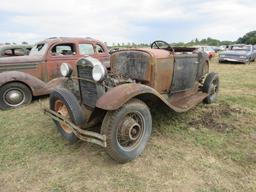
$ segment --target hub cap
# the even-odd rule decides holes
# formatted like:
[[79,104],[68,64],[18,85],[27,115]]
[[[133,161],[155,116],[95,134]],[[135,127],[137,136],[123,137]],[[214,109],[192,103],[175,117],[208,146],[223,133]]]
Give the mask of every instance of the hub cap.
[[6,104],[10,106],[15,107],[21,105],[25,100],[25,95],[23,91],[24,90],[22,90],[18,88],[12,88],[7,90],[6,90],[3,96],[3,97],[5,104]]
[[[70,120],[70,116],[67,108],[63,102],[59,100],[58,99],[55,103],[55,111],[61,115],[65,117],[65,119]],[[64,123],[60,123],[60,125],[65,132],[68,133],[72,133],[72,129]]]
[[145,121],[142,115],[138,112],[134,112],[126,115],[122,122],[121,122],[119,128],[118,126],[117,134],[116,138],[119,145],[121,147],[125,150],[129,151],[133,149],[140,143],[141,139],[144,134],[145,130],[144,125],[145,125]]

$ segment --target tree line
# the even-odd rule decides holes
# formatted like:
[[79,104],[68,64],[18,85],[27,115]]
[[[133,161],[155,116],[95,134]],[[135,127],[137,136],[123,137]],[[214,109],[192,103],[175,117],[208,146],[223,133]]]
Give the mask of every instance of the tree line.
[[[235,41],[231,41],[225,40],[227,41],[222,41],[217,39],[211,38],[210,37],[199,40],[198,38],[194,39],[189,42],[185,43],[186,42],[170,43],[170,44],[174,46],[187,46],[202,45],[217,46],[226,45],[237,44],[235,43],[244,44],[256,44],[256,30],[247,33],[242,37]],[[149,47],[150,45],[151,44],[143,43],[138,43],[130,42],[128,43],[113,43],[112,47],[124,47],[128,48],[135,47]]]

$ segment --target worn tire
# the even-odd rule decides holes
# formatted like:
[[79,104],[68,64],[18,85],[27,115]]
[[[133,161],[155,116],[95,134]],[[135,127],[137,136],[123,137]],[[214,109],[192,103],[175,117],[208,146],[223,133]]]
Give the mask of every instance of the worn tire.
[[[4,110],[14,108],[31,103],[32,99],[32,94],[30,88],[25,85],[25,84],[17,82],[11,82],[1,86],[0,91],[0,109]],[[12,92],[16,91],[16,93],[18,93],[22,99],[17,100],[17,103],[14,102],[9,99],[7,99],[8,95],[9,92],[10,94],[12,90]]]
[[[101,131],[102,134],[106,135],[107,145],[106,150],[110,157],[120,163],[125,163],[134,159],[142,153],[150,137],[152,129],[152,119],[150,111],[148,107],[145,103],[138,99],[132,99],[127,103],[117,110],[113,111],[108,111],[105,116],[102,124]],[[120,125],[125,121],[123,120],[129,113],[138,113],[143,116],[144,128],[143,132],[137,144],[130,150],[126,149],[117,141],[118,125],[122,126]]]
[[[216,73],[212,72],[208,74],[204,82],[203,86],[202,91],[209,94],[204,100],[204,103],[210,104],[216,101],[219,91],[219,75]],[[217,86],[213,89],[215,89],[214,93],[214,95],[212,91],[213,87],[213,86]]]
[[251,61],[250,62],[250,58],[247,62],[244,62],[245,65],[249,65]]
[[[71,122],[78,126],[80,126],[84,124],[85,122],[85,117],[83,112],[78,101],[74,95],[68,90],[64,88],[59,88],[55,90],[50,94],[49,105],[50,103],[50,109],[55,111],[56,112],[55,106],[57,101],[61,101],[65,106],[67,108],[68,114],[70,118]],[[53,120],[55,123],[59,132],[60,132],[64,139],[70,142],[71,143],[75,143],[78,139],[76,135],[72,132],[65,131],[59,122],[55,120]]]

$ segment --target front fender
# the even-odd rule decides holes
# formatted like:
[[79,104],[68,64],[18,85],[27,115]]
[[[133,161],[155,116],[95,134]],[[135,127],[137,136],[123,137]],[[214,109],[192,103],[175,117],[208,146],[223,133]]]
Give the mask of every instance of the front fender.
[[154,89],[148,86],[141,84],[132,83],[128,83],[126,84],[120,85],[111,89],[105,94],[99,98],[96,104],[96,107],[105,110],[116,110],[131,99],[137,96],[145,94],[150,94],[155,96],[159,99],[166,105],[172,109],[177,112],[182,112],[183,110],[172,105],[160,94]]
[[10,82],[20,82],[26,84],[31,90],[33,95],[36,96],[44,94],[44,92],[43,91],[46,85],[44,82],[37,78],[27,73],[22,72],[18,71],[6,71],[8,72],[4,72],[0,73],[0,86]]

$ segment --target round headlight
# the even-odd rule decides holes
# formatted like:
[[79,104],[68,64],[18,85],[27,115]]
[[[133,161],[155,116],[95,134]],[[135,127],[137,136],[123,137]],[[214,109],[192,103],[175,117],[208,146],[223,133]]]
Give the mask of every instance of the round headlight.
[[71,66],[67,63],[62,63],[60,67],[60,71],[62,76],[65,77],[69,77],[71,75],[72,71],[72,70]]
[[93,78],[96,82],[104,80],[104,79],[106,75],[106,69],[103,65],[99,64],[98,64],[94,66],[92,72],[92,76]]

